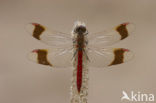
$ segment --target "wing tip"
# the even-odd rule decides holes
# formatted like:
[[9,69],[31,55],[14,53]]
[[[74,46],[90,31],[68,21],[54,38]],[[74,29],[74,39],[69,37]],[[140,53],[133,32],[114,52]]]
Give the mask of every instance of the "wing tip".
[[37,53],[39,50],[40,49],[35,49],[31,52],[33,53]]
[[125,25],[125,26],[130,24],[130,22],[125,22],[120,25]]
[[36,26],[41,24],[33,22],[29,24]]
[[37,26],[41,26],[41,24],[33,22],[30,23],[29,22],[26,26],[26,29],[27,31],[32,33],[34,30],[36,25]]
[[122,48],[124,52],[124,62],[130,61],[134,56],[134,53],[128,49]]
[[25,27],[28,32],[32,35],[33,32],[35,28],[35,24],[34,23],[30,23],[25,26],[27,27]]
[[30,61],[38,63],[37,58],[38,56],[37,51],[34,50],[32,51],[31,52],[27,54],[28,58]]
[[128,49],[122,48],[122,50],[126,52],[130,52],[130,50]]
[[120,25],[126,26],[126,27],[128,31],[129,32],[133,32],[135,29],[135,24],[130,22],[125,22]]

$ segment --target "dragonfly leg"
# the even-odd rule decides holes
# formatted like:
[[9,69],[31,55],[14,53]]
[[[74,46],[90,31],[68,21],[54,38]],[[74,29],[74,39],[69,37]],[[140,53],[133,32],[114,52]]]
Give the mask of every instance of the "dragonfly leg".
[[88,56],[85,50],[83,48],[83,51],[87,60],[90,61]]
[[73,58],[72,56],[72,61],[76,55],[78,51],[77,49],[74,53]]

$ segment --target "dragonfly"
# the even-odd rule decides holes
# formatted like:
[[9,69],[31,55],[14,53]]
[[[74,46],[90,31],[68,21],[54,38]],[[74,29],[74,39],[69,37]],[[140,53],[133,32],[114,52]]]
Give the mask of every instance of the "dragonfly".
[[36,39],[46,44],[51,46],[51,48],[47,49],[36,49],[29,53],[29,59],[34,62],[38,64],[49,66],[53,68],[67,68],[72,67],[73,69],[72,81],[71,86],[71,103],[87,103],[88,99],[87,97],[88,95],[88,88],[89,72],[89,68],[102,68],[115,65],[121,64],[130,60],[133,58],[133,54],[129,49],[121,48],[111,48],[110,46],[118,42],[123,40],[129,36],[134,29],[134,25],[133,24],[128,22],[120,24],[111,29],[95,33],[89,33],[86,26],[84,22],[76,21],[73,27],[71,34],[61,32],[53,30],[49,31],[50,30],[46,27],[38,23],[31,23],[27,25],[27,31]]

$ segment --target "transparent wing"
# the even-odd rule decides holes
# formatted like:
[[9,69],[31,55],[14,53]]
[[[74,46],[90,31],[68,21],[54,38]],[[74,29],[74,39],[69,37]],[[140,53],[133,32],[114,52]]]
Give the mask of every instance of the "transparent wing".
[[111,49],[113,48],[110,48],[106,49],[89,49],[88,51],[88,55],[90,62],[89,61],[89,66],[93,67],[102,68],[108,66],[116,65],[119,64],[129,61],[131,58],[132,60],[133,54],[133,53],[127,49],[121,48],[117,48]]
[[134,29],[134,25],[131,23],[125,23],[121,24],[112,29],[105,31],[100,32],[93,34],[88,35],[89,45],[88,43],[89,47],[99,47],[99,46],[103,48],[104,46],[108,46],[113,44],[126,38],[127,38]]
[[26,28],[29,33],[35,38],[40,41],[49,45],[53,47],[60,48],[65,47],[63,48],[70,47],[72,46],[72,39],[70,35],[71,34],[67,34],[56,31],[49,31],[48,28],[47,28],[40,24],[36,23],[31,23],[27,25]]
[[54,68],[64,68],[71,67],[72,65],[72,49],[54,49],[56,50],[52,49],[37,49],[33,50],[31,53],[30,52],[28,56],[30,60],[39,64],[50,66]]

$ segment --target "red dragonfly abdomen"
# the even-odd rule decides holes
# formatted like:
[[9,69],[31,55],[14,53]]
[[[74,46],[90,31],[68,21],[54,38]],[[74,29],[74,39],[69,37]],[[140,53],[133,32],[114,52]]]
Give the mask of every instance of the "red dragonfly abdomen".
[[80,50],[78,52],[78,57],[77,70],[77,88],[78,92],[80,92],[82,84],[82,74],[83,64],[82,66],[83,58],[82,60],[83,56],[83,52],[84,51]]

